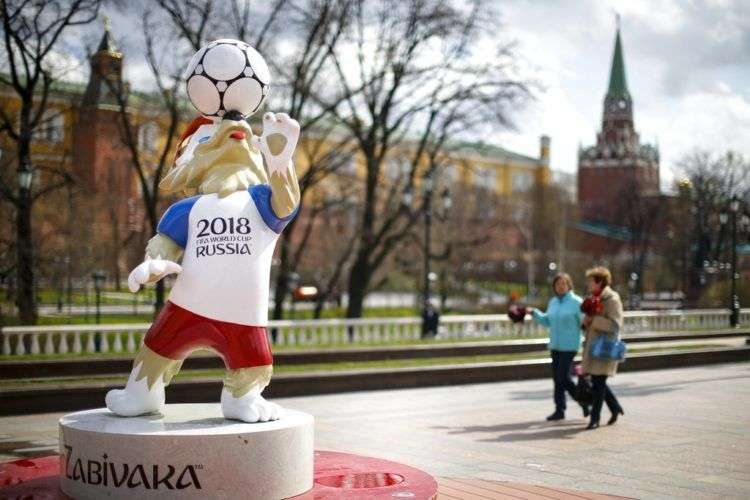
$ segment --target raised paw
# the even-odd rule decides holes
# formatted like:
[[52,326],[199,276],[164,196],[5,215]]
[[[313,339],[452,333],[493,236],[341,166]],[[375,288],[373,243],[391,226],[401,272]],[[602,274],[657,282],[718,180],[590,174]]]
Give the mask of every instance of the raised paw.
[[266,112],[263,117],[263,131],[261,137],[253,137],[252,142],[262,153],[267,165],[269,176],[275,173],[284,174],[288,169],[299,138],[300,126],[298,122],[284,113],[276,113]]

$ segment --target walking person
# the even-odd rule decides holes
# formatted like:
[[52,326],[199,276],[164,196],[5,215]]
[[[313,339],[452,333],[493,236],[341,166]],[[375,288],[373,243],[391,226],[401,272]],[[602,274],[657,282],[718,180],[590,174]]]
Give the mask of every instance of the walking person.
[[439,329],[439,319],[440,315],[435,304],[432,300],[426,300],[424,306],[422,317],[422,338],[434,338],[437,336]]
[[616,375],[618,361],[614,360],[593,357],[590,352],[596,338],[605,334],[609,340],[617,340],[623,321],[623,307],[619,294],[611,288],[611,273],[606,267],[595,267],[586,271],[587,287],[590,295],[586,300],[582,308],[586,313],[583,322],[585,330],[585,343],[583,351],[583,373],[591,375],[592,385],[592,395],[593,399],[588,430],[599,428],[601,409],[605,401],[612,415],[607,425],[613,425],[617,420],[619,415],[624,415],[624,410],[607,384],[607,378]]
[[[561,420],[565,418],[566,402],[566,390],[574,399],[576,387],[570,376],[572,362],[581,345],[581,324],[583,317],[581,310],[582,299],[574,293],[572,280],[567,273],[559,273],[554,278],[552,284],[554,295],[549,302],[545,313],[537,309],[532,309],[532,316],[535,322],[548,328],[550,337],[549,346],[552,362],[552,373],[554,384],[554,396],[555,410],[546,420],[551,421]],[[584,417],[588,416],[588,406],[582,405]]]

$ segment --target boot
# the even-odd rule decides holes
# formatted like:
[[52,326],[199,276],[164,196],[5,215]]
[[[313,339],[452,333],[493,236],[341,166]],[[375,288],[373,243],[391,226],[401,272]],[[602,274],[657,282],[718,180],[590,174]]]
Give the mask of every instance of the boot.
[[616,423],[619,415],[623,415],[624,417],[624,410],[621,409],[615,412],[614,412],[609,420],[607,425],[612,425]]
[[565,419],[565,415],[563,411],[557,410],[556,411],[545,419],[548,421],[556,421],[563,420]]
[[593,430],[599,428],[600,425],[598,421],[591,420],[587,427],[586,426],[586,430]]

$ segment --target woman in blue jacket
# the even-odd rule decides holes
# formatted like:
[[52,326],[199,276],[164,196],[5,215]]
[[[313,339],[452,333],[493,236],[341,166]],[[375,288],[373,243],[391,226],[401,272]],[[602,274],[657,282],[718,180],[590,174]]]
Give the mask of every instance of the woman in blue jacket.
[[[554,392],[555,412],[548,417],[547,421],[561,420],[565,418],[566,400],[565,390],[574,398],[575,390],[575,385],[570,376],[572,362],[581,345],[581,325],[584,316],[580,308],[583,299],[573,292],[573,283],[568,273],[559,273],[554,277],[553,286],[555,296],[550,299],[546,312],[542,312],[536,308],[532,310],[533,319],[538,323],[549,328],[550,336],[549,348],[551,353],[554,385]],[[585,416],[589,413],[587,406],[581,405]]]

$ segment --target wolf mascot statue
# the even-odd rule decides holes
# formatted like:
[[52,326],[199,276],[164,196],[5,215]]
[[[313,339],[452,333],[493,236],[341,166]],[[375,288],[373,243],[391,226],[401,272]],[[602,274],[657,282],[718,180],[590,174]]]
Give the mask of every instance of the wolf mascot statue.
[[283,228],[297,213],[300,195],[292,157],[300,132],[299,124],[284,113],[263,115],[263,133],[256,137],[240,112],[229,110],[221,117],[199,117],[192,122],[181,139],[174,165],[159,185],[167,192],[195,194],[171,205],[163,215],[154,237],[148,242],[145,259],[129,276],[129,287],[133,292],[170,274],[179,274],[168,300],[146,335],[125,388],[111,391],[106,395],[106,407],[119,416],[132,416],[159,412],[165,404],[165,387],[178,371],[183,360],[195,349],[209,349],[221,356],[226,366],[220,404],[225,418],[251,422],[279,419],[280,407],[264,399],[261,394],[270,381],[273,361],[266,330],[271,262],[276,242]]

